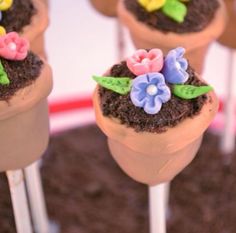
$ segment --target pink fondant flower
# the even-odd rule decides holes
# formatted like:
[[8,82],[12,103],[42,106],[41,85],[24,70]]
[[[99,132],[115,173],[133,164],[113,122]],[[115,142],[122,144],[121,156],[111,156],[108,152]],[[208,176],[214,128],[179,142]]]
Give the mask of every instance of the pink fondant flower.
[[128,58],[127,61],[127,65],[131,72],[138,76],[139,75],[147,74],[148,73],[157,72],[161,71],[164,62],[163,59],[163,54],[161,50],[159,49],[151,49],[149,52],[143,49],[140,49],[135,52],[133,56]]
[[0,37],[0,56],[6,59],[13,60],[24,60],[27,55],[29,47],[29,43],[26,39],[22,38],[19,37],[18,33],[14,32],[11,32],[7,34]]

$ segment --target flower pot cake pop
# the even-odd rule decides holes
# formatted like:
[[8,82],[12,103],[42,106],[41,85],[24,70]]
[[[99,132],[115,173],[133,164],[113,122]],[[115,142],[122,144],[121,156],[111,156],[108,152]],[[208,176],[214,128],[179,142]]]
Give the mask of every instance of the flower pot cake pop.
[[117,8],[118,0],[108,0],[110,1],[104,0],[90,0],[91,5],[100,13],[106,16],[112,17],[116,17],[117,15]]
[[11,32],[0,37],[0,139],[0,171],[13,170],[22,168],[37,160],[43,153],[47,146],[49,135],[49,124],[48,115],[47,98],[52,88],[52,77],[51,70],[47,63],[31,52],[28,52],[29,44],[28,40],[22,38],[15,32]]
[[229,19],[224,32],[218,41],[222,44],[228,47],[236,49],[236,2],[233,0],[225,0],[226,8],[227,8],[227,12]]
[[109,72],[103,77],[94,76],[95,81],[99,84],[95,90],[93,99],[96,118],[97,123],[100,128],[108,137],[108,144],[112,155],[121,168],[131,177],[136,181],[150,185],[155,185],[160,183],[169,181],[191,162],[198,150],[202,139],[203,134],[211,122],[218,109],[218,101],[215,94],[210,86],[206,85],[193,70],[184,57],[185,49],[180,47],[169,51],[165,58],[161,49],[142,50],[137,50],[133,56],[122,62],[113,66]]
[[220,36],[224,29],[226,22],[226,15],[224,3],[220,0],[212,0],[210,1],[200,0],[122,0],[118,3],[118,16],[121,21],[129,30],[132,39],[136,48],[152,48],[157,47],[162,49],[165,55],[170,49],[180,46],[184,47],[186,50],[186,56],[189,60],[191,64],[198,73],[202,73],[205,55],[210,43]]
[[30,44],[30,49],[35,53],[41,56],[46,57],[44,45],[44,33],[47,27],[49,22],[47,8],[45,3],[41,0],[2,0],[0,3],[1,19],[0,24],[5,28],[7,32],[15,31],[21,34],[25,38],[29,40]]

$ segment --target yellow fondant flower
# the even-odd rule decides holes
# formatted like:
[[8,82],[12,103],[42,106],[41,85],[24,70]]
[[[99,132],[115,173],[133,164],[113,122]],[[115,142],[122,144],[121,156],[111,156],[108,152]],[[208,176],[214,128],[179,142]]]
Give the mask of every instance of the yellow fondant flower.
[[143,7],[149,12],[155,11],[159,9],[165,5],[166,0],[138,0],[139,4]]
[[7,10],[12,6],[13,0],[0,0],[0,10],[3,11]]
[[0,26],[0,36],[2,36],[6,34],[6,31],[4,27]]

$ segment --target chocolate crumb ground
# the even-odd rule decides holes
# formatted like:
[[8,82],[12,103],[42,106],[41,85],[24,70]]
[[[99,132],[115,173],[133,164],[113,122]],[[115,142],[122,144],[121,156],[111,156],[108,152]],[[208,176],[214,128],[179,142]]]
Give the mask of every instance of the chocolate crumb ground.
[[[101,108],[104,116],[118,118],[121,122],[121,123],[133,128],[138,132],[143,131],[155,133],[159,133],[167,131],[167,127],[173,127],[185,119],[189,117],[193,117],[199,113],[202,107],[207,100],[207,96],[203,95],[195,99],[191,100],[184,100],[179,98],[172,95],[171,99],[166,103],[162,105],[162,109],[158,114],[152,115],[147,114],[142,108],[135,107],[131,101],[129,94],[125,95],[121,95],[104,88],[100,86],[99,91]],[[115,77],[126,77],[135,78],[135,75],[131,73],[126,65],[126,61],[121,63],[113,66],[109,75]],[[194,71],[191,67],[188,67],[189,78],[186,84],[190,84],[198,86],[205,85],[197,77]]]
[[[48,212],[50,220],[59,224],[61,233],[139,233],[147,233],[149,229],[148,202],[148,193],[147,186],[134,181],[123,172],[114,161],[108,150],[106,137],[96,125],[90,125],[55,134],[51,138],[48,150],[42,161],[42,178]],[[168,208],[167,233],[234,233],[236,228],[236,149],[232,154],[232,161],[226,166],[224,161],[225,155],[221,153],[217,146],[220,142],[220,137],[208,131],[205,135],[200,150],[191,164],[186,168],[171,182],[170,201]],[[5,173],[0,173],[1,196],[0,201],[0,233],[16,233],[8,183]]]
[[13,3],[12,7],[9,10],[5,11],[2,12],[2,16],[1,25],[5,28],[7,32],[15,31],[17,32],[21,32],[24,26],[28,25],[31,23],[31,19],[33,15],[37,12],[33,5],[32,0],[14,0]]
[[204,0],[192,0],[186,4],[188,9],[187,17],[186,15],[184,23],[179,23],[171,19],[162,13],[162,11],[160,10],[150,13],[145,10],[136,0],[125,0],[125,5],[127,9],[135,15],[138,20],[156,29],[166,32],[184,33],[193,32],[198,32],[204,29],[211,21],[214,17],[217,10],[220,6],[218,0],[212,0],[208,1]]
[[10,81],[10,85],[0,85],[0,100],[4,100],[6,101],[10,99],[14,94],[17,91],[22,88],[31,84],[40,74],[43,63],[38,56],[37,56],[31,52],[30,51],[28,55],[24,60],[20,61],[16,61],[8,60],[1,58],[1,62],[3,66],[5,71],[7,74]]

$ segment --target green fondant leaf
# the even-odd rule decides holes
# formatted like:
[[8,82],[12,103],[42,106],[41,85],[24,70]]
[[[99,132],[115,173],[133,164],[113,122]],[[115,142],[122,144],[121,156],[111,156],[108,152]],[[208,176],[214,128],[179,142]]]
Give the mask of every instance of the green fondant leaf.
[[130,92],[131,88],[131,79],[127,77],[121,77],[117,78],[113,77],[105,77],[93,76],[93,78],[99,85],[122,95],[124,95]]
[[7,73],[6,73],[2,64],[0,60],[0,84],[3,85],[7,85],[11,82],[10,81],[8,78]]
[[187,13],[187,8],[184,3],[180,2],[177,0],[167,0],[165,4],[162,9],[163,13],[167,16],[171,18],[179,23],[185,22],[184,21],[184,19]]
[[174,85],[173,88],[173,94],[183,99],[193,99],[207,93],[214,89],[210,86],[202,86],[184,85]]

